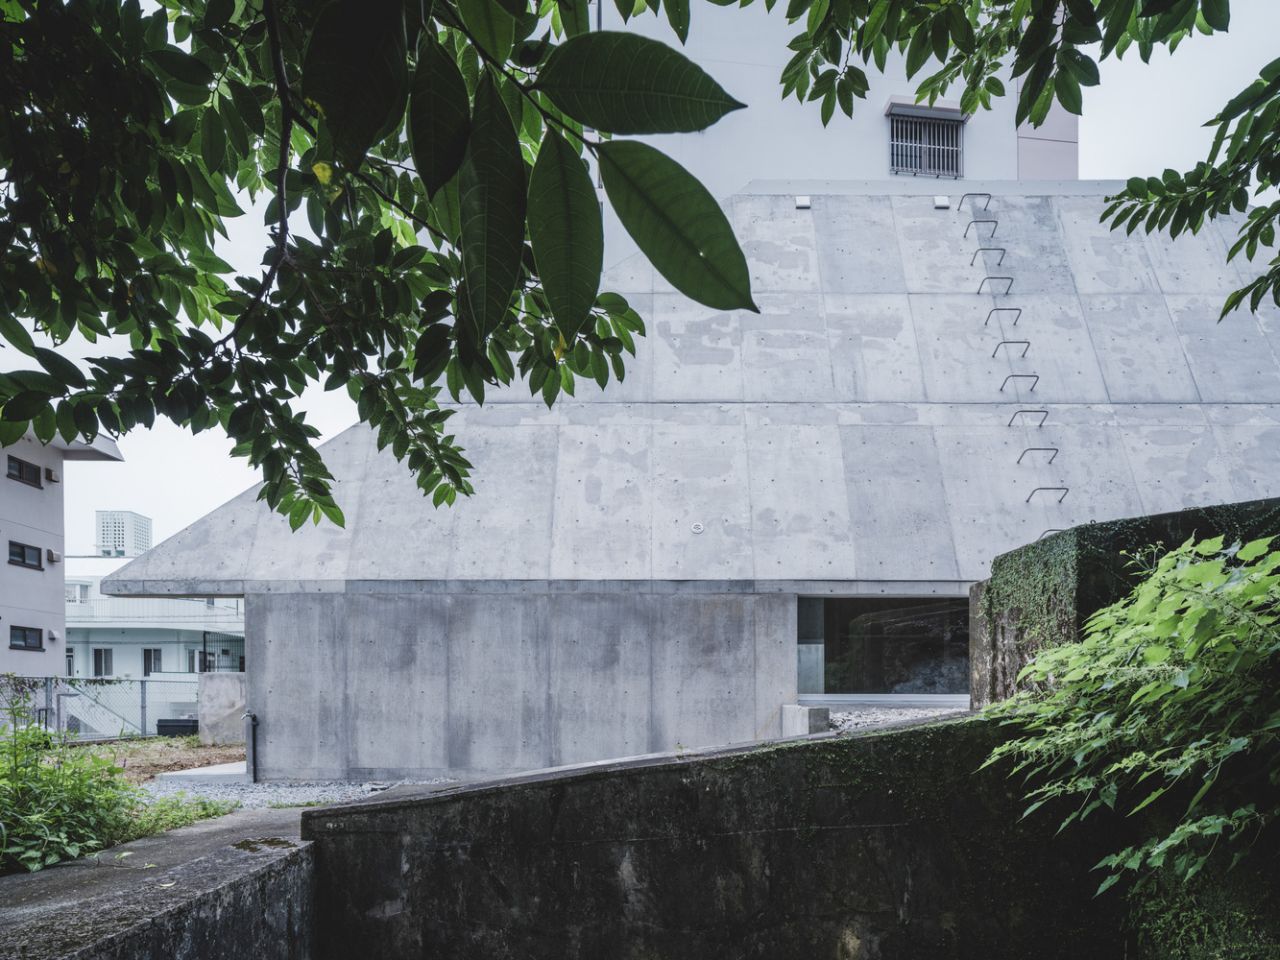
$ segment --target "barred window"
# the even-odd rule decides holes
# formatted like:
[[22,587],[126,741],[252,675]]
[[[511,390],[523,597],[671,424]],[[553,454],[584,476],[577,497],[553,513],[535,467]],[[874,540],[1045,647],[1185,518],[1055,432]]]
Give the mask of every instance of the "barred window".
[[954,178],[963,177],[963,120],[959,119],[898,115],[894,114],[890,116],[891,130],[890,144],[892,173]]

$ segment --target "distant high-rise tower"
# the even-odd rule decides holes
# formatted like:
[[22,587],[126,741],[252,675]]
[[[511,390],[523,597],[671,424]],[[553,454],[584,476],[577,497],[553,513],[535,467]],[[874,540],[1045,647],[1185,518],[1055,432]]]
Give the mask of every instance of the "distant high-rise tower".
[[152,542],[152,522],[150,518],[131,511],[117,510],[96,511],[96,553],[101,556],[122,557],[135,557],[150,549]]

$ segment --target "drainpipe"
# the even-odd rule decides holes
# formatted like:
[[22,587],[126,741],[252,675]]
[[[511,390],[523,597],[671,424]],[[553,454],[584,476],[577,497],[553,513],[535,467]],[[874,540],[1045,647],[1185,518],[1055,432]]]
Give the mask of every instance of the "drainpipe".
[[256,730],[258,723],[256,715],[251,712],[246,712],[243,716],[245,726],[247,772],[249,776],[250,782],[257,783],[256,745]]

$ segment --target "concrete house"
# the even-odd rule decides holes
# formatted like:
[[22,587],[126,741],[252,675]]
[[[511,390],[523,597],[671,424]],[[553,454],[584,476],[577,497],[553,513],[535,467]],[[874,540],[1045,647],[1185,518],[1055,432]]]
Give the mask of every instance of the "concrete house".
[[[1221,301],[1248,278],[1247,267],[1226,264],[1229,224],[1181,240],[1112,233],[1097,222],[1105,196],[1119,184],[1077,182],[1077,121],[1061,112],[1037,130],[1016,127],[1012,97],[971,118],[949,103],[920,107],[898,57],[853,116],[823,130],[812,108],[777,98],[790,27],[761,10],[704,7],[685,50],[749,106],[697,136],[655,138],[723,201],[748,258],[759,314],[709,311],[675,294],[607,221],[608,289],[624,294],[649,324],[626,380],[546,407],[520,386],[464,407],[453,423],[477,469],[476,497],[436,511],[364,426],[352,427],[324,447],[348,524],[290,531],[248,491],[109,577],[103,590],[124,596],[244,598],[249,709],[259,716],[257,770],[265,778],[353,778],[501,772],[777,736],[784,705],[857,699],[967,703],[967,592],[997,554],[1074,523],[1280,494],[1280,316],[1239,314],[1218,325]],[[625,27],[668,36],[658,19],[638,17]]]
[[1280,494],[1280,315],[1237,313],[1219,325],[1218,308],[1247,272],[1225,262],[1228,225],[1214,224],[1187,240],[1109,232],[1097,219],[1110,183],[945,183],[905,179],[870,184],[756,183],[726,204],[750,262],[759,314],[715,312],[687,302],[637,259],[612,272],[612,284],[638,308],[650,327],[626,381],[547,409],[518,389],[462,410],[454,422],[477,469],[476,497],[435,511],[366,428],[357,425],[325,445],[348,526],[290,529],[247,492],[117,572],[103,588],[119,595],[244,597],[249,708],[258,714],[260,775],[293,778],[492,773],[778,735],[783,705],[842,697],[957,696],[967,693],[966,593],[997,554],[1072,524]]

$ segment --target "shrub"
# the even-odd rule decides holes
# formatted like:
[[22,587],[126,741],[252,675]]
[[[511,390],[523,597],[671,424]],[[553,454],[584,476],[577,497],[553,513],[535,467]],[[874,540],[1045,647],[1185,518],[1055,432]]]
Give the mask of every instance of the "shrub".
[[1256,838],[1280,813],[1280,596],[1280,551],[1270,551],[1271,537],[1224,549],[1222,537],[1197,543],[1191,540],[1156,560],[1129,596],[1089,618],[1081,641],[1041,651],[1019,678],[1034,688],[988,709],[988,714],[1016,726],[1016,735],[996,749],[986,763],[1009,761],[1028,779],[1028,814],[1045,804],[1067,805],[1063,828],[1107,809],[1130,815],[1146,811],[1138,824],[1139,841],[1100,862],[1108,871],[1099,893],[1126,875],[1145,877],[1163,866],[1184,882],[1200,871],[1211,855],[1242,857]]
[[30,704],[36,687],[30,680],[0,675],[0,874],[22,869],[35,871],[65,859],[73,859],[114,844],[228,812],[233,805],[175,797],[146,804],[144,793],[123,779],[121,768],[95,751],[77,749],[31,722]]

